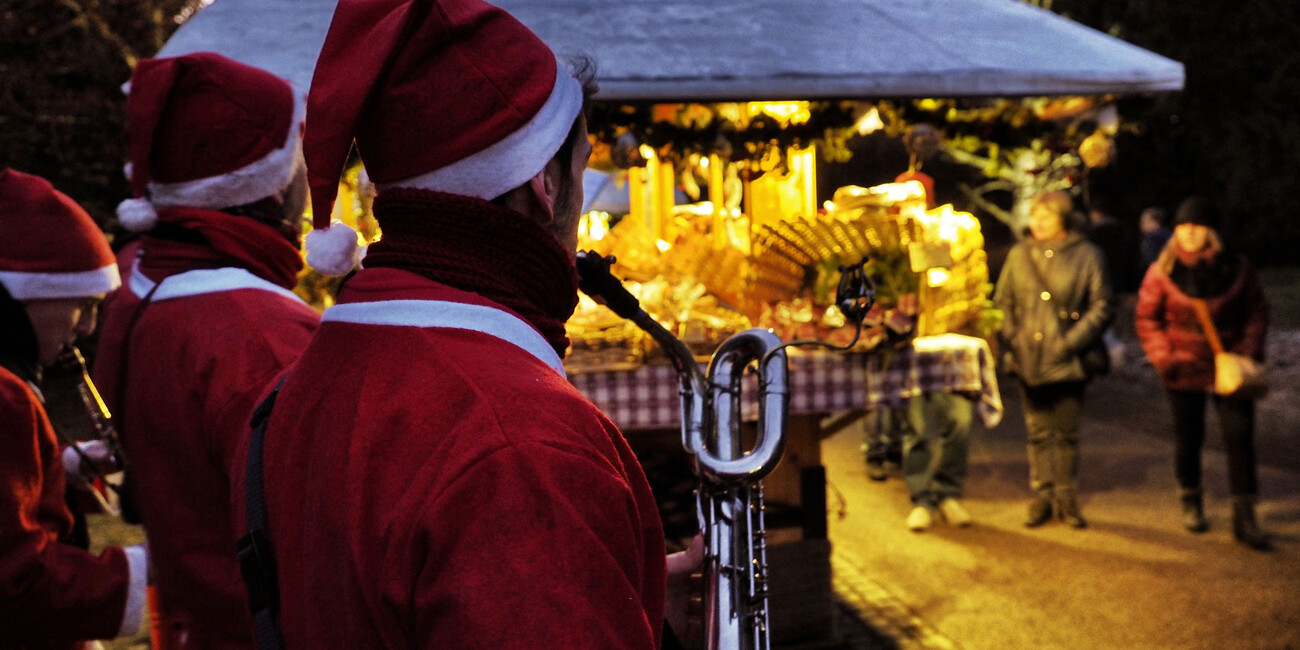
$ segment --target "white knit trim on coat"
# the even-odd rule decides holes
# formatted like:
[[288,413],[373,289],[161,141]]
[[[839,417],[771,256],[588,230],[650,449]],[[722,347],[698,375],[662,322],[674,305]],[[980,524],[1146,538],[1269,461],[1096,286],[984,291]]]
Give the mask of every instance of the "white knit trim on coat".
[[114,290],[122,284],[116,263],[92,270],[77,272],[38,272],[0,271],[0,282],[15,300],[78,298],[90,297]]
[[545,363],[562,377],[566,377],[562,360],[555,350],[537,330],[521,319],[497,308],[456,302],[428,300],[392,300],[385,301],[336,304],[323,313],[322,322],[332,321],[356,324],[461,329],[483,333],[517,346]]
[[[232,267],[194,270],[167,277],[151,298],[152,303],[168,300],[220,292],[244,289],[254,289],[272,292],[300,303],[305,302],[292,291],[259,277],[244,269]],[[128,283],[133,294],[142,299],[158,284],[154,282],[140,272],[137,265],[133,269]]]
[[581,84],[561,66],[557,60],[556,82],[547,101],[528,123],[494,144],[446,166],[411,178],[375,184],[377,190],[382,191],[398,187],[424,189],[490,200],[526,183],[540,172],[555,155],[566,139],[582,107],[583,91]]
[[148,186],[150,202],[157,208],[186,207],[220,209],[248,204],[273,195],[289,185],[298,169],[305,165],[301,147],[300,128],[305,115],[305,102],[295,92],[294,101],[294,113],[284,146],[241,168],[227,173],[196,180],[172,183],[149,182]]
[[121,624],[117,633],[117,637],[133,636],[139,633],[143,621],[147,603],[146,593],[148,581],[148,561],[147,552],[144,546],[137,545],[125,547],[124,551],[128,562],[129,574],[127,598]]

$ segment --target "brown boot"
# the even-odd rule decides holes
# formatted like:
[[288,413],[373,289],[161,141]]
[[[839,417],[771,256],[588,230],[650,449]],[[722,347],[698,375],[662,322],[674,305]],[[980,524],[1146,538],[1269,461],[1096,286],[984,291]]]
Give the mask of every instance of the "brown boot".
[[1258,527],[1255,516],[1255,497],[1251,495],[1233,495],[1233,533],[1237,541],[1256,550],[1271,550],[1271,545],[1267,537]]
[[1200,533],[1208,530],[1209,525],[1203,514],[1203,495],[1200,489],[1190,489],[1184,488],[1179,491],[1182,509],[1182,524],[1189,532]]
[[1047,522],[1052,516],[1052,502],[1049,497],[1040,494],[1035,497],[1033,501],[1029,504],[1027,517],[1025,521],[1025,526],[1030,528],[1039,526]]
[[1058,516],[1062,522],[1074,528],[1079,529],[1085,528],[1087,524],[1086,520],[1082,517],[1079,505],[1076,496],[1073,492],[1068,492],[1063,494],[1058,494],[1057,499],[1057,512]]

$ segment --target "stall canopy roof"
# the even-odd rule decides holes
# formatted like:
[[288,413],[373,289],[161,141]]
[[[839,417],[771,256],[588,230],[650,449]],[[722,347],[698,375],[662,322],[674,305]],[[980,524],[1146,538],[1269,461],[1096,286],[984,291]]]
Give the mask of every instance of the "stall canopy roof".
[[[781,99],[1074,95],[1149,93],[1182,89],[1185,74],[1181,64],[1017,0],[501,0],[495,3],[509,10],[562,55],[586,54],[596,62],[602,101],[711,101]],[[216,0],[178,30],[158,56],[209,50],[273,71],[305,90],[335,5],[334,0]]]

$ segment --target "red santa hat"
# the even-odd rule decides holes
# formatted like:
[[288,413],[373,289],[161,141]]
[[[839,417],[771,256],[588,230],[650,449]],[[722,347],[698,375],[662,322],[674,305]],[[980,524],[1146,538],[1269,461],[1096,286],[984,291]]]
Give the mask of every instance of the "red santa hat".
[[538,37],[504,10],[477,0],[340,0],[317,63],[308,100],[308,121],[304,145],[311,188],[315,230],[307,236],[308,264],[325,273],[345,273],[355,259],[356,234],[342,225],[329,225],[339,179],[354,139],[368,173],[380,191],[396,187],[420,188],[492,200],[537,176],[566,140],[584,101],[581,83],[562,69],[554,53]]
[[119,287],[120,280],[115,258],[102,232],[88,214],[70,198],[57,190],[45,179],[9,169],[0,170],[0,283],[16,300],[83,298],[105,293]]
[[196,53],[173,58],[140,60],[130,80],[127,107],[130,158],[129,173],[135,198],[121,203],[117,213],[124,227],[141,232],[152,228],[158,218],[155,208],[182,207],[221,209],[251,203],[273,195],[289,185],[302,162],[300,146],[304,104],[286,81],[267,72],[213,53]]

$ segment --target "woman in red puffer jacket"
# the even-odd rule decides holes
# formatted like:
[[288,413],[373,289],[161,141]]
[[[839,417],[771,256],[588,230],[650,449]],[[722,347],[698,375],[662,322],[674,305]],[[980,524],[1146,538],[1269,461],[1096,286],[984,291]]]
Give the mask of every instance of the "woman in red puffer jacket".
[[[1194,299],[1204,300],[1225,350],[1263,361],[1269,310],[1253,268],[1245,257],[1226,251],[1217,232],[1218,214],[1211,203],[1195,196],[1184,201],[1177,211],[1173,236],[1146,275],[1140,289],[1136,311],[1136,327],[1144,349],[1165,386],[1172,412],[1176,444],[1175,470],[1180,489],[1184,527],[1193,532],[1202,532],[1209,527],[1204,517],[1201,484],[1201,453],[1205,432],[1205,402],[1214,385],[1214,353],[1194,309]],[[1214,395],[1228,459],[1230,485],[1234,503],[1233,531],[1237,540],[1256,549],[1268,549],[1268,541],[1255,522],[1254,504],[1258,493],[1255,455],[1253,442],[1255,407],[1253,400],[1228,398]]]

